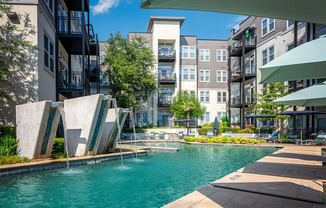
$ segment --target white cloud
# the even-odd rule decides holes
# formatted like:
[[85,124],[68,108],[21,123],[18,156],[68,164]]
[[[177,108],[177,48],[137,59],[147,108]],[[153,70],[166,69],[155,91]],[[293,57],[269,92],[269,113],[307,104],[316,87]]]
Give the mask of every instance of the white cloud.
[[92,6],[91,5],[91,9],[94,15],[101,14],[101,13],[105,13],[109,12],[109,9],[112,8],[117,7],[122,0],[99,0],[97,4],[98,5]]
[[233,18],[231,23],[226,26],[229,28],[231,28],[237,30],[239,29],[239,24],[247,18],[249,16],[239,16],[235,18]]

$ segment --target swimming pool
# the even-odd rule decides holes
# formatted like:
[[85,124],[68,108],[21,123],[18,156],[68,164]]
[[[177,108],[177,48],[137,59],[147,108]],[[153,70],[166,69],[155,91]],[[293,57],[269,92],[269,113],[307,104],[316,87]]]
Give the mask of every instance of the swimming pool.
[[191,145],[178,143],[174,143],[167,146],[180,148],[180,152],[162,153],[155,153],[149,152],[148,157],[141,157],[137,160],[131,159],[124,160],[124,166],[121,166],[121,161],[116,161],[83,166],[75,167],[67,169],[59,169],[0,178],[0,207],[120,207],[159,207],[175,200],[209,183],[276,151],[276,149],[268,148],[256,148]]

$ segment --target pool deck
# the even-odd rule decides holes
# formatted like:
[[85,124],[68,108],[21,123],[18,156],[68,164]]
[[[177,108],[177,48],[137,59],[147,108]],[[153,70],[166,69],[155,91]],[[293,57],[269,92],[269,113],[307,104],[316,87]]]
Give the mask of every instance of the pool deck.
[[211,183],[212,186],[204,187],[177,200],[164,206],[165,208],[178,207],[239,207],[326,207],[323,205],[323,183],[326,183],[326,170],[322,162],[326,162],[326,158],[321,156],[321,146],[300,146],[284,144],[277,144],[277,147],[284,147],[270,155],[263,158],[220,179]]

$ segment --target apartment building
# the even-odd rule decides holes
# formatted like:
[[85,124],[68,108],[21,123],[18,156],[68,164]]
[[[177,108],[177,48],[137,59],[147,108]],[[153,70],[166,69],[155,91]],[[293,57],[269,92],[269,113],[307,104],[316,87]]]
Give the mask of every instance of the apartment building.
[[[21,71],[18,70],[13,73],[10,79],[10,84],[6,83],[1,83],[1,88],[5,90],[13,98],[10,100],[0,100],[0,106],[1,112],[0,125],[15,125],[15,105],[20,104],[45,100],[60,101],[69,98],[82,96],[90,94],[90,87],[91,83],[99,83],[99,49],[97,37],[94,33],[92,25],[90,24],[89,5],[89,0],[14,0],[9,2],[12,6],[12,10],[9,15],[0,20],[0,25],[8,21],[15,25],[20,29],[24,29],[24,16],[28,15],[31,27],[33,27],[35,32],[30,34],[27,40],[31,41],[33,45],[37,46],[38,50],[25,52],[31,58],[25,69]],[[93,84],[97,93],[99,84]]]
[[[239,28],[231,30],[231,36],[228,42],[229,66],[228,89],[229,93],[228,112],[228,116],[230,119],[230,125],[244,128],[259,123],[253,119],[245,119],[245,115],[250,115],[253,109],[249,106],[257,102],[252,95],[255,93],[262,93],[261,89],[267,86],[259,84],[261,75],[258,69],[272,60],[297,46],[313,39],[325,33],[325,26],[302,22],[296,23],[292,21],[257,17],[249,17],[239,24]],[[315,117],[301,121],[297,117],[295,122],[291,119],[283,123],[282,130],[286,131],[296,129],[304,122],[305,129],[315,129],[314,123],[324,122],[322,116],[313,116]],[[289,90],[295,91],[311,85],[322,80],[301,80],[301,81],[287,83],[291,86]],[[265,121],[259,124],[263,128],[267,128],[275,126],[273,121]],[[294,108],[300,110],[304,110],[304,108]]]
[[196,96],[207,109],[205,115],[197,122],[201,124],[213,122],[216,116],[220,118],[226,115],[227,81],[227,41],[223,40],[209,40],[199,39],[195,36],[180,35],[180,29],[185,20],[183,17],[151,17],[148,26],[147,32],[133,32],[129,33],[129,40],[134,36],[142,36],[148,40],[148,47],[153,50],[157,60],[157,64],[153,70],[157,73],[160,86],[159,92],[154,96],[148,99],[142,107],[142,109],[136,112],[136,119],[137,125],[141,125],[152,124],[158,126],[173,126],[173,113],[169,110],[174,98],[179,91],[186,91]]

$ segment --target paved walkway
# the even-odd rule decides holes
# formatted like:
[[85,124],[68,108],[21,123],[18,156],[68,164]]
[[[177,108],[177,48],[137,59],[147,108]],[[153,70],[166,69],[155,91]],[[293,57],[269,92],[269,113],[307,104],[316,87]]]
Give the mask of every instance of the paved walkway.
[[322,169],[322,162],[326,162],[326,158],[321,157],[321,147],[286,145],[284,148],[251,164],[216,181],[211,183],[213,187],[205,187],[198,190],[167,205],[164,207],[260,207],[326,207],[322,205],[323,201],[323,183],[326,183],[326,169]]

